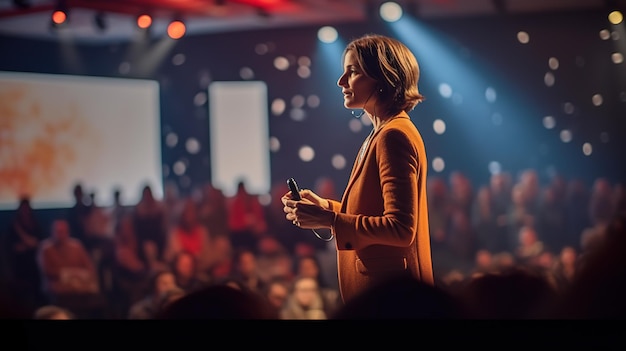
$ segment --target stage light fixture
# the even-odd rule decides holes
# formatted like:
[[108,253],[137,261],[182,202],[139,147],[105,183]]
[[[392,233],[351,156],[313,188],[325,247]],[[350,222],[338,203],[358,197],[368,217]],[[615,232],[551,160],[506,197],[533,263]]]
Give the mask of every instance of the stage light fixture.
[[59,0],[56,5],[52,14],[51,15],[51,28],[58,28],[65,24],[69,20],[69,15],[68,8],[64,0]]
[[168,25],[167,29],[167,33],[170,38],[175,39],[179,39],[183,37],[186,31],[186,27],[183,21],[181,20],[174,20]]
[[52,14],[51,18],[54,25],[61,25],[67,21],[67,15],[65,11],[61,10],[55,10]]
[[97,12],[94,16],[94,22],[97,28],[101,31],[105,31],[107,28],[107,24],[106,17],[105,13],[101,12]]
[[147,14],[142,14],[137,17],[137,26],[142,29],[146,29],[150,27],[153,21],[151,16]]
[[623,19],[623,15],[620,11],[614,10],[616,11],[612,11],[608,16],[609,22],[614,25],[618,25],[618,24],[622,23]]

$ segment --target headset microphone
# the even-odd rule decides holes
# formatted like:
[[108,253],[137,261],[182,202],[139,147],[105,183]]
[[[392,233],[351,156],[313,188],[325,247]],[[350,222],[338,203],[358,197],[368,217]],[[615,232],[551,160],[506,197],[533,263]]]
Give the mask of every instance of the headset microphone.
[[364,114],[364,110],[362,110],[359,112],[355,111],[357,110],[352,110],[351,112],[354,117],[358,119]]
[[[364,108],[359,112],[352,110],[351,112],[354,117],[358,119],[363,116],[363,115],[365,112]],[[374,87],[374,88],[371,92],[363,105],[365,107],[367,103],[375,91],[376,91],[377,87]]]

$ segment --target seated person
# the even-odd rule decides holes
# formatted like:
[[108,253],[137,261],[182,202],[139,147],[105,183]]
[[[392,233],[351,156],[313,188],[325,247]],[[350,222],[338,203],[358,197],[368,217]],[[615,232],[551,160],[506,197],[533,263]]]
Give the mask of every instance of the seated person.
[[94,318],[102,311],[104,300],[101,294],[96,269],[83,244],[77,239],[71,237],[68,220],[58,219],[52,222],[51,235],[40,244],[38,252],[38,263],[42,276],[42,289],[50,304],[66,308],[75,313],[80,317]]

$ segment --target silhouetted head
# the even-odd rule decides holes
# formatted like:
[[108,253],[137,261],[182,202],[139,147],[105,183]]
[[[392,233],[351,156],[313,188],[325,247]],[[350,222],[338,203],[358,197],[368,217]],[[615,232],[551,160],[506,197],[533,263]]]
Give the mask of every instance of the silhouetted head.
[[197,291],[188,294],[171,303],[156,319],[174,320],[187,319],[248,319],[252,320],[263,319],[276,319],[277,315],[268,302],[259,294],[243,289],[238,289],[225,285],[212,285]]
[[427,284],[408,276],[400,276],[373,287],[363,292],[351,300],[347,301],[330,319],[452,319],[460,317],[460,307],[455,298],[440,288]]
[[38,308],[35,312],[33,318],[37,320],[72,320],[76,318],[73,313],[66,309],[55,305],[45,305]]
[[484,274],[473,278],[466,284],[459,295],[467,317],[481,319],[536,319],[544,315],[544,308],[554,302],[556,297],[556,292],[551,284],[545,277],[526,270],[514,268],[503,272]]

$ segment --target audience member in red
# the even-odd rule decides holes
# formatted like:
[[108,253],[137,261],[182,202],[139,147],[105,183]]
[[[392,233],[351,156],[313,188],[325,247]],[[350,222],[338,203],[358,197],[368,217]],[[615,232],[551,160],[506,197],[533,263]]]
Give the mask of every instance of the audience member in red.
[[197,206],[193,199],[187,198],[184,203],[179,219],[169,233],[164,256],[165,262],[172,263],[176,255],[183,251],[190,253],[197,261],[198,271],[203,274],[209,270],[211,262],[211,247],[210,236],[206,227],[200,221],[198,215]]
[[237,186],[237,191],[234,197],[229,200],[228,215],[228,227],[233,248],[239,248],[243,247],[253,249],[256,247],[259,237],[266,232],[268,227],[265,215],[265,211],[263,207],[256,196],[248,192],[245,186],[245,182],[240,181]]

